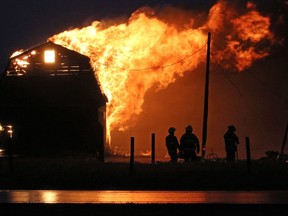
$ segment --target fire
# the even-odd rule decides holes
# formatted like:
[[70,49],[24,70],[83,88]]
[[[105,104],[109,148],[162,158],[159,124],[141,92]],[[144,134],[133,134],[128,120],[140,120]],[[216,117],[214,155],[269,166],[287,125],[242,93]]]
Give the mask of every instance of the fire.
[[10,58],[12,58],[23,53],[25,51],[21,49],[21,50],[16,51],[12,54]]
[[[215,19],[215,14],[220,14],[221,19],[218,18],[219,22],[215,25],[215,23],[212,23],[211,28],[215,27],[220,28],[220,25],[224,26],[231,29],[229,33],[226,36],[226,47],[223,49],[215,52],[215,61],[222,62],[224,68],[229,69],[234,66],[238,71],[242,71],[248,68],[257,60],[269,55],[270,48],[274,41],[272,32],[269,30],[270,25],[270,21],[269,17],[262,16],[256,9],[256,5],[248,1],[246,8],[248,12],[239,16],[236,11],[226,10],[227,8],[227,5],[220,3],[217,4],[210,10],[215,12],[212,17],[213,19],[217,20],[217,16]],[[230,58],[234,61],[235,65],[231,64],[231,62],[227,63]],[[224,16],[223,14],[225,10],[228,15]],[[228,25],[224,23],[228,21],[228,18],[230,21]]]
[[[185,71],[196,68],[198,64],[204,60],[205,52],[196,52],[205,46],[206,40],[206,33],[200,30],[194,29],[189,29],[180,32],[174,27],[154,17],[150,17],[144,12],[133,14],[127,24],[123,24],[112,26],[108,28],[103,28],[100,22],[94,22],[92,25],[82,29],[77,29],[70,31],[66,31],[49,39],[54,42],[75,50],[90,57],[91,63],[100,82],[103,90],[109,100],[107,107],[107,126],[108,132],[116,128],[120,130],[125,130],[131,122],[129,122],[135,115],[139,115],[142,111],[143,99],[146,91],[153,86],[158,86],[159,89],[164,88],[175,81],[178,76],[183,76]],[[178,61],[191,56],[194,51],[193,61]]]
[[[92,66],[104,92],[109,100],[107,107],[107,138],[110,143],[110,130],[124,130],[131,126],[136,118],[142,111],[145,93],[154,86],[159,90],[163,89],[174,82],[188,71],[192,71],[200,64],[205,62],[207,37],[207,31],[212,33],[212,41],[213,57],[218,62],[223,63],[225,67],[235,66],[240,71],[246,69],[256,60],[269,54],[268,49],[259,47],[264,40],[272,41],[273,37],[269,30],[269,18],[260,14],[252,3],[247,4],[246,14],[239,14],[224,1],[220,1],[211,8],[207,21],[201,26],[193,26],[195,18],[189,17],[186,25],[179,27],[173,23],[166,22],[163,18],[158,18],[156,12],[149,8],[142,8],[133,13],[127,22],[108,26],[99,21],[93,22],[90,26],[68,30],[53,36],[49,40],[90,57]],[[226,34],[225,48],[217,49],[217,42],[213,38],[219,38],[221,34]],[[228,31],[222,27],[229,26]]]
[[[32,51],[26,55],[20,56],[24,51],[25,50],[18,50],[20,51],[15,51],[11,56],[10,58],[16,57],[15,58],[12,62],[13,65],[17,73],[17,76],[21,76],[25,74],[26,72],[26,70],[30,64],[29,61],[29,57],[30,59],[31,55],[35,55],[37,53],[34,51]],[[7,74],[9,75],[9,71]],[[18,56],[20,57],[17,57]]]

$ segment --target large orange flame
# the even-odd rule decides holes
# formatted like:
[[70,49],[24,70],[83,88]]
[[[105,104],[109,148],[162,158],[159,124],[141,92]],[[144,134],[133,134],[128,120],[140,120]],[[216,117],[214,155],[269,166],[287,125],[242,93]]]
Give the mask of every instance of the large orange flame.
[[[263,16],[249,3],[245,14],[238,14],[223,1],[219,1],[211,8],[207,22],[200,26],[193,27],[193,17],[189,17],[186,24],[179,28],[173,23],[166,22],[163,18],[158,18],[156,13],[150,8],[142,8],[133,13],[127,22],[108,26],[101,22],[95,21],[89,26],[66,31],[53,36],[49,40],[90,57],[92,66],[95,72],[95,76],[99,79],[103,91],[109,99],[107,106],[107,136],[109,142],[111,129],[126,130],[132,123],[132,119],[141,113],[145,93],[152,87],[165,88],[172,83],[179,77],[183,76],[186,71],[193,71],[199,64],[204,62],[206,54],[205,49],[207,39],[207,32],[211,31],[213,39],[222,33],[226,34],[225,48],[217,49],[217,43],[214,39],[211,47],[215,48],[213,53],[216,61],[224,63],[226,67],[233,65],[240,71],[248,67],[256,60],[268,55],[268,50],[256,46],[264,40],[272,40],[272,35],[269,30],[269,18]],[[222,29],[227,25],[230,29]],[[227,64],[227,56],[231,64]]]
[[[246,13],[240,15],[234,10],[227,8],[228,6],[223,0],[212,7],[208,24],[209,28],[214,30],[216,33],[220,31],[226,32],[226,41],[225,46],[215,52],[215,62],[222,62],[222,66],[225,68],[230,69],[235,66],[238,71],[243,71],[252,65],[254,61],[255,61],[269,55],[270,48],[274,41],[273,35],[269,28],[270,28],[270,21],[269,17],[262,16],[256,9],[256,6],[249,1],[246,6]],[[232,60],[235,64],[230,64]],[[227,28],[225,31],[222,27]]]

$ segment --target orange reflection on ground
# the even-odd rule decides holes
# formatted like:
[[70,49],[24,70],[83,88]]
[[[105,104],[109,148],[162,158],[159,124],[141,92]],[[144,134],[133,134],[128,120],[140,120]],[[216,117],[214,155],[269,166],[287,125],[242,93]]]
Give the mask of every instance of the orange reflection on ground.
[[85,203],[96,204],[288,204],[288,191],[123,191],[105,190],[95,191],[69,190],[71,191],[63,190],[28,190],[24,191],[18,190],[0,190],[0,203],[72,203],[77,204]]

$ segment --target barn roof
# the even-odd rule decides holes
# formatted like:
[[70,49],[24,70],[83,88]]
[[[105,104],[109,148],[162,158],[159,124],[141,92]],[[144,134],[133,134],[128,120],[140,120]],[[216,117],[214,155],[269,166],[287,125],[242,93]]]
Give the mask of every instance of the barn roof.
[[26,50],[10,58],[7,65],[5,72],[5,76],[17,76],[54,75],[69,75],[81,72],[91,71],[90,59],[86,56],[57,44],[50,41],[36,46]]
[[101,86],[90,64],[90,58],[79,53],[49,41],[28,49],[20,54],[10,58],[6,68],[1,79],[0,86],[1,91],[0,96],[2,103],[11,106],[27,105],[27,100],[32,104],[44,106],[62,105],[74,106],[94,104],[99,107],[106,104],[107,99],[101,88]]

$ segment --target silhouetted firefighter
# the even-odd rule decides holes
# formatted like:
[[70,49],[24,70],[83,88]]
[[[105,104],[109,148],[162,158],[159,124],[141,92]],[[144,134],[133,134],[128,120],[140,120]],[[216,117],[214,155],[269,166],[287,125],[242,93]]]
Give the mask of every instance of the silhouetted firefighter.
[[185,133],[181,136],[180,141],[180,148],[181,154],[184,159],[185,162],[192,161],[197,159],[197,153],[201,152],[200,151],[200,146],[198,138],[193,132],[193,129],[191,125],[190,124],[185,127]]
[[224,135],[225,147],[226,153],[226,157],[227,161],[235,161],[237,150],[237,145],[239,144],[239,140],[238,136],[234,133],[236,130],[235,126],[233,125],[229,125],[228,128],[227,132]]
[[170,127],[168,130],[168,134],[169,133],[166,137],[166,145],[169,156],[170,156],[171,162],[176,162],[178,161],[178,157],[179,143],[177,138],[174,134],[174,133],[176,129],[174,127]]

